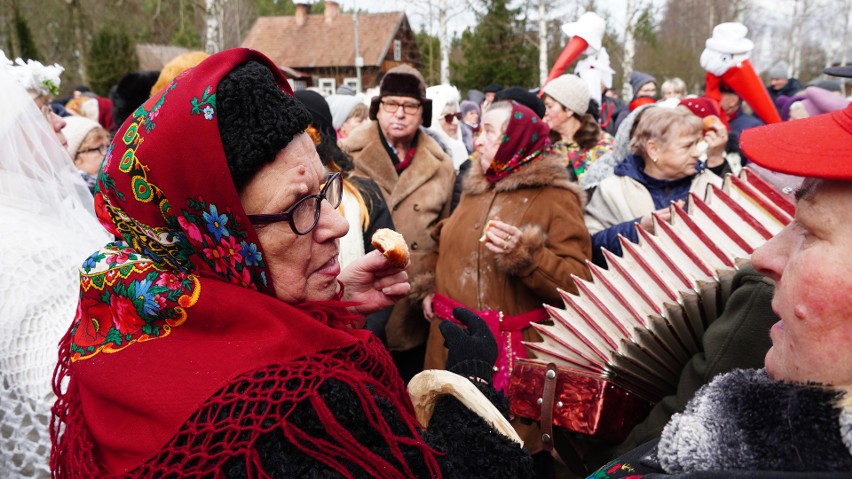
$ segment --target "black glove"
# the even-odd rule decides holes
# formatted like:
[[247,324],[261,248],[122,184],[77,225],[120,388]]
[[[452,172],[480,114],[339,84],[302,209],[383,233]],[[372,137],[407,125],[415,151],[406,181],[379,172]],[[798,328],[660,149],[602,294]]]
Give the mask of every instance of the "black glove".
[[448,355],[446,365],[446,369],[461,375],[485,380],[490,383],[493,375],[493,366],[496,361],[498,351],[496,342],[490,330],[483,319],[468,309],[457,307],[453,309],[453,315],[458,321],[467,326],[467,330],[450,321],[443,321],[439,326],[441,332],[445,339],[444,345],[448,348]]

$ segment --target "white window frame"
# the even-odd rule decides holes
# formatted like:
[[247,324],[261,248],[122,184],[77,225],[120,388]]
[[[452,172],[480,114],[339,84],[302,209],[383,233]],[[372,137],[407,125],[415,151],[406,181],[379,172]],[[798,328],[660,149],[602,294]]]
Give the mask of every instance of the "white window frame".
[[350,87],[357,92],[358,90],[358,84],[357,77],[347,77],[343,79],[343,85],[349,86]]
[[402,44],[401,40],[397,39],[395,39],[393,43],[393,60],[396,61],[402,61]]

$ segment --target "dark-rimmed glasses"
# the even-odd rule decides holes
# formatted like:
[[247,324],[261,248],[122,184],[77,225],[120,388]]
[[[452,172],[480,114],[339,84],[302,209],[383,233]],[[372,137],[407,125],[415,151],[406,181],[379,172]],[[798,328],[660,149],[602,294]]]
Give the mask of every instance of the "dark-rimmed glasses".
[[88,153],[97,152],[101,155],[106,155],[107,151],[108,151],[109,145],[99,145],[101,146],[90,148],[85,149],[77,151],[77,155],[87,154]]
[[458,112],[454,113],[451,113],[443,115],[442,117],[446,123],[452,123],[454,119],[461,120],[463,117],[462,113]]
[[283,221],[287,221],[295,234],[304,235],[312,231],[318,223],[323,199],[329,202],[335,210],[340,204],[342,199],[342,178],[340,172],[327,175],[326,182],[319,194],[314,194],[303,197],[282,213],[247,215],[252,225],[265,225]]
[[401,106],[405,114],[413,115],[413,114],[417,113],[421,106],[421,103],[400,103],[393,101],[386,101],[382,100],[381,102],[382,108],[385,112],[390,113],[396,113]]

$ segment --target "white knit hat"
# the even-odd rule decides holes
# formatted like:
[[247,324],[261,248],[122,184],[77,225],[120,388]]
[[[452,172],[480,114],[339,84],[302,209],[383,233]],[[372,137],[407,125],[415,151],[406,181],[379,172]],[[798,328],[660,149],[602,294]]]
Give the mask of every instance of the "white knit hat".
[[363,103],[359,97],[353,95],[335,94],[325,98],[331,112],[334,130],[339,130],[348,118],[352,111],[359,103]]
[[81,145],[89,132],[96,128],[100,127],[99,123],[90,119],[80,116],[71,116],[64,118],[66,125],[61,131],[67,140],[67,150],[72,160],[75,158]]
[[582,116],[588,111],[590,96],[589,88],[585,81],[576,75],[570,74],[566,74],[552,80],[544,86],[543,91],[544,93],[575,113]]

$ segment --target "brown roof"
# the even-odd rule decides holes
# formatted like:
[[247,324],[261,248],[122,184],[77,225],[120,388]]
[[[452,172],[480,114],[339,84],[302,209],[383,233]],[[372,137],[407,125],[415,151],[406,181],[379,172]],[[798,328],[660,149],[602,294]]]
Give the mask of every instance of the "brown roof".
[[136,44],[136,51],[139,62],[139,70],[161,70],[164,65],[179,55],[190,52],[190,50],[186,48],[175,46],[156,44]]
[[[285,65],[295,68],[308,68],[338,66],[351,66],[355,65],[354,31],[352,14],[338,14],[327,23],[323,14],[308,15],[305,23],[301,26],[297,25],[295,16],[260,17],[256,20],[241,46],[258,50],[268,56],[278,65]],[[404,12],[358,14],[359,34],[359,47],[365,66],[379,66],[385,57],[395,35],[403,21],[407,21]]]

